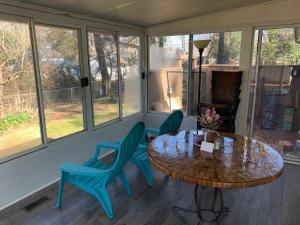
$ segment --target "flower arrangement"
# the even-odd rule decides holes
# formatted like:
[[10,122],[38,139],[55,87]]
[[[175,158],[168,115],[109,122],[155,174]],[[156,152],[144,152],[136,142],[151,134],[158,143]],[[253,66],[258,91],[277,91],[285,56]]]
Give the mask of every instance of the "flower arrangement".
[[211,108],[206,111],[206,112],[201,115],[201,117],[198,116],[199,121],[201,126],[206,128],[209,129],[213,130],[217,130],[222,123],[222,121],[219,114],[217,114],[214,108]]

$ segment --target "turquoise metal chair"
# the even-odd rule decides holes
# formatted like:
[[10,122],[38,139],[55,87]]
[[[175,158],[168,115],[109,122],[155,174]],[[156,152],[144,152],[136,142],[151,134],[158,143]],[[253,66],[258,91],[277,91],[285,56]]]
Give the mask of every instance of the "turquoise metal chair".
[[[99,201],[108,217],[113,219],[113,213],[111,203],[106,188],[109,184],[113,182],[116,177],[119,177],[126,190],[129,195],[133,195],[123,170],[124,166],[136,150],[141,140],[145,127],[143,122],[138,122],[130,131],[126,137],[119,143],[101,143],[97,145],[95,153],[92,158],[82,165],[79,165],[71,163],[63,163],[61,170],[61,176],[58,197],[56,207],[61,208],[62,195],[65,181],[76,186],[82,190],[96,197]],[[116,157],[111,167],[103,163],[99,159],[99,154],[101,149],[116,149]]]
[[159,129],[155,128],[145,128],[142,141],[142,144],[140,144],[137,150],[133,155],[131,159],[132,162],[137,165],[137,167],[141,169],[143,172],[149,186],[153,186],[153,178],[150,164],[148,158],[147,150],[149,142],[147,136],[150,133],[155,136],[161,136],[159,135],[174,133],[178,131],[181,125],[183,119],[183,115],[182,111],[178,110],[174,110],[162,124]]

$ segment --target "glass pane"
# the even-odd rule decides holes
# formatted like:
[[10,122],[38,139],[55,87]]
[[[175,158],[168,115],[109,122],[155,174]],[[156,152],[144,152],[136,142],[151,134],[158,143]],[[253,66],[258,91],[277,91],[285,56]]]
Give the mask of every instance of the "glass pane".
[[249,101],[248,108],[247,125],[247,129],[246,131],[249,136],[251,131],[251,129],[250,131],[252,119],[251,121],[252,116],[253,104],[254,96],[256,85],[255,79],[256,69],[256,62],[258,43],[258,35],[259,31],[257,30],[255,30],[254,37],[254,39],[252,51],[252,63],[250,69],[250,74],[249,93]]
[[[204,50],[202,57],[203,61],[201,69],[201,89],[200,87],[201,95],[201,103],[211,103],[211,85],[212,71],[238,71],[239,69],[240,58],[241,38],[242,31],[238,31],[234,32],[223,32],[219,33],[197,34],[193,34],[193,40],[212,40],[209,44]],[[198,93],[199,62],[200,62],[199,52],[197,48],[193,45],[192,73],[191,80],[191,85],[193,88],[194,93]],[[197,114],[197,106],[198,98],[196,94],[190,97],[191,114]]]
[[75,29],[39,25],[35,27],[36,32],[39,60],[44,105],[47,135],[48,140],[52,140],[83,130],[83,123],[82,100],[80,81],[81,74],[79,62],[78,37],[78,31]]
[[141,83],[140,60],[140,37],[134,36],[120,36],[119,40],[120,56],[120,64],[122,77],[122,81],[121,85],[122,89],[122,102],[123,100],[122,108],[123,116],[127,116],[141,111]]
[[0,100],[0,158],[37,146],[41,144],[41,138],[37,102],[36,89],[33,65],[29,29],[28,24],[0,21]]
[[189,35],[179,35],[177,36],[167,36],[149,37],[150,76],[148,76],[148,110],[152,111],[167,112],[171,112],[172,110],[179,109],[186,111],[187,99],[188,75],[188,71],[189,65],[188,61],[189,47]]
[[114,35],[97,33],[93,32],[88,32],[89,50],[90,71],[91,79],[91,88],[93,108],[94,118],[94,125],[96,125],[115,119],[119,117],[118,89],[118,74],[117,61],[116,40]]
[[300,60],[300,45],[296,42],[297,36],[294,28],[285,28],[283,29],[277,29],[263,30],[262,35],[262,43],[260,57],[256,94],[253,133],[253,137],[269,144],[279,151],[282,155],[291,157],[300,160],[300,148],[299,144],[300,136],[300,82],[299,78],[300,70],[299,64]]

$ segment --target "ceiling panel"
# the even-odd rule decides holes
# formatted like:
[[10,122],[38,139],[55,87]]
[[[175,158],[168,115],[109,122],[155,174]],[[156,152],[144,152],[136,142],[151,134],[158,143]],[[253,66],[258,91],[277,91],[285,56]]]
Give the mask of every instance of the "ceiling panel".
[[183,18],[217,12],[265,2],[273,0],[84,0],[36,0],[21,0],[24,2],[45,6],[70,12],[103,19],[109,19],[115,21],[146,27]]

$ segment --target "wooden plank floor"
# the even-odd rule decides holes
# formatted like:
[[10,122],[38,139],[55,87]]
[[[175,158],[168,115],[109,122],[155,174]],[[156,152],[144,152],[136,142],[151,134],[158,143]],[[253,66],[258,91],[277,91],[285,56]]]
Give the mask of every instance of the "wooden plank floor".
[[[174,180],[165,176],[157,170],[154,170],[155,184],[153,188],[148,187],[142,174],[134,165],[128,164],[125,170],[134,192],[134,197],[129,198],[118,180],[110,186],[108,191],[111,198],[115,217],[111,220],[107,218],[97,200],[93,197],[67,184],[64,194],[62,207],[61,211],[55,208],[55,203],[57,192],[57,183],[42,191],[7,209],[0,212],[0,225],[82,225],[84,224],[91,225],[95,224],[100,225],[182,225],[187,224],[191,225],[198,224],[197,216],[190,214],[185,214],[175,215],[172,210],[172,206],[177,205],[183,207],[194,208],[193,195],[194,186],[183,182]],[[255,188],[228,190],[223,191],[226,205],[230,207],[230,214],[221,221],[220,225],[300,225],[300,167],[295,165],[288,165],[287,163],[282,177],[273,183]],[[51,199],[28,213],[24,210],[23,206],[36,199],[45,195]]]

